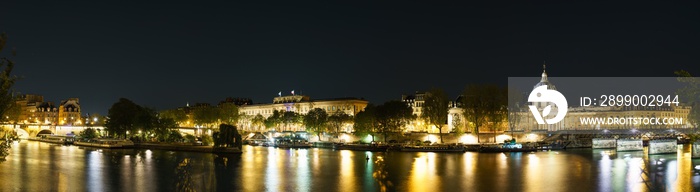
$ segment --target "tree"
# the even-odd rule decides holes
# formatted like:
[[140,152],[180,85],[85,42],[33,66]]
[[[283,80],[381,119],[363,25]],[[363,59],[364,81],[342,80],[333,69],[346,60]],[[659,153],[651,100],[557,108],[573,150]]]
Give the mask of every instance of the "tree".
[[678,81],[686,84],[686,86],[676,91],[680,98],[678,99],[685,102],[683,103],[691,107],[690,112],[688,115],[689,123],[691,123],[694,128],[697,128],[700,123],[700,79],[693,77],[688,71],[683,70],[673,72],[678,76],[677,79]]
[[302,121],[302,116],[297,113],[293,111],[286,111],[288,112],[284,112],[282,116],[282,121],[285,125],[286,129],[289,130],[290,126],[301,123]]
[[354,134],[361,137],[368,135],[372,136],[372,141],[375,141],[374,137],[376,132],[376,128],[379,126],[376,117],[376,107],[370,104],[370,105],[366,106],[364,110],[356,114],[354,121],[353,127],[355,131]]
[[[14,93],[12,87],[17,79],[18,78],[12,75],[11,74],[14,66],[14,62],[10,59],[6,57],[2,57],[0,60],[0,68],[2,68],[0,72],[0,117],[7,117],[7,114],[11,109],[15,101]],[[8,154],[8,151],[11,146],[10,143],[10,135],[14,135],[14,133],[10,131],[0,130],[0,161],[3,161]],[[3,32],[0,36],[0,51],[1,53],[7,41],[7,35]],[[17,53],[13,50],[11,54],[14,57]]]
[[464,133],[464,124],[460,115],[454,115],[452,120],[454,131],[458,136]]
[[5,118],[5,122],[17,123],[19,120],[19,119],[21,112],[21,106],[15,102],[13,102],[7,112],[4,114]]
[[80,132],[80,137],[84,139],[93,139],[98,137],[98,135],[97,131],[93,128],[87,128]]
[[502,123],[507,122],[508,118],[508,94],[507,89],[497,86],[492,90],[492,103],[489,108],[489,112],[487,115],[488,120],[490,120],[493,131],[497,131],[497,129]]
[[256,127],[256,130],[260,130],[261,127],[265,126],[265,118],[260,114],[258,114],[254,116],[251,121],[252,125],[252,126]]
[[214,132],[213,134],[214,146],[217,147],[237,147],[241,150],[242,144],[242,136],[238,133],[237,128],[236,126],[224,124],[219,125],[219,131]]
[[183,124],[190,119],[187,118],[187,115],[184,110],[178,109],[172,109],[170,110],[166,110],[162,111],[159,113],[159,117],[164,118],[168,118],[173,119],[176,123],[181,124]]
[[[279,129],[279,127],[282,122],[282,115],[278,110],[274,110],[272,115],[267,118],[264,123],[265,123],[265,125],[268,129],[273,128]],[[277,131],[279,131],[278,129]]]
[[504,104],[506,100],[502,94],[504,93],[503,89],[496,85],[484,84],[486,85],[471,84],[465,89],[462,104],[464,111],[464,116],[467,120],[469,122],[474,124],[474,132],[477,136],[477,142],[480,142],[479,135],[480,128],[489,121],[494,122],[494,126],[500,121],[502,121],[506,114],[504,111],[506,108]]
[[526,104],[524,98],[525,98],[522,93],[518,90],[513,88],[509,88],[508,91],[508,103],[507,107],[508,115],[508,124],[512,135],[517,125],[518,127],[521,119],[520,113],[521,115],[521,111],[525,105]]
[[175,130],[169,130],[167,134],[168,135],[163,138],[164,140],[162,141],[169,142],[180,142],[184,139],[182,135],[179,131]]
[[238,106],[233,103],[221,103],[219,107],[221,111],[220,112],[221,121],[224,123],[231,124],[237,124],[240,117]]
[[134,112],[137,115],[136,122],[134,125],[134,130],[136,130],[144,132],[150,132],[154,130],[156,124],[158,124],[158,118],[156,113],[154,109],[145,107],[140,107],[139,105],[139,110]]
[[211,107],[202,107],[198,108],[193,109],[193,120],[195,124],[203,125],[204,126],[209,127],[213,124],[218,123],[221,119],[221,111],[219,108]]
[[105,129],[112,135],[119,137],[125,137],[127,136],[126,132],[129,131],[133,134],[135,130],[135,125],[139,124],[139,116],[142,115],[142,110],[140,106],[125,98],[120,98],[118,102],[114,103],[108,111],[108,119],[105,125]]
[[404,103],[400,101],[389,101],[381,105],[376,108],[376,118],[379,126],[377,130],[383,135],[386,143],[389,134],[392,133],[401,132],[405,127],[408,122],[416,118],[412,113],[412,109]]
[[321,133],[325,132],[327,127],[326,127],[328,120],[328,116],[325,110],[319,108],[315,108],[311,110],[307,113],[307,114],[303,116],[303,122],[306,127],[306,130],[311,133],[317,135],[319,141],[321,140],[320,137]]
[[[0,68],[3,68],[0,72],[0,115],[5,117],[5,115],[15,103],[14,90],[13,92],[12,87],[17,79],[17,77],[11,74],[15,63],[7,57],[2,57],[0,60]],[[3,32],[0,36],[0,52],[2,52],[7,40],[7,35]],[[16,56],[16,52],[13,50],[11,54],[12,56]]]
[[173,128],[177,127],[177,123],[172,118],[166,117],[164,118],[160,117],[155,119],[153,127],[153,131],[155,134],[156,138],[160,141],[170,141],[178,139],[182,138],[180,137],[170,138],[172,135],[173,137],[171,128]]
[[449,100],[447,96],[442,89],[432,89],[425,94],[424,101],[423,109],[422,118],[426,120],[428,124],[434,125],[439,131],[440,138],[440,142],[443,143],[442,132],[442,128],[447,121],[448,120]]
[[340,130],[343,126],[343,125],[347,123],[351,123],[353,119],[352,118],[351,116],[341,112],[342,113],[336,113],[328,117],[328,127],[337,134],[339,134]]

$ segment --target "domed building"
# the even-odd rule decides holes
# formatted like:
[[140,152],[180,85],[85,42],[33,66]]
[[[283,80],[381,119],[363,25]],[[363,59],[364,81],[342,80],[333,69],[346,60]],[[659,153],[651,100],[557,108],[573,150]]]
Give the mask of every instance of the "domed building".
[[[620,129],[657,129],[680,128],[692,128],[687,119],[690,111],[690,107],[681,105],[678,106],[640,107],[594,106],[580,107],[568,107],[566,117],[561,121],[554,124],[538,124],[532,113],[526,108],[517,115],[521,116],[515,131],[535,132],[542,131],[566,131],[570,130],[575,131],[613,130]],[[602,119],[606,120],[609,118],[619,119],[632,118],[657,118],[655,117],[684,119],[683,124],[667,125],[648,125],[628,123],[622,124],[610,124],[590,123],[583,120],[585,119]],[[541,86],[546,85],[548,89],[557,90],[556,86],[548,79],[548,75],[546,71],[546,66],[543,65],[543,70],[540,81],[533,86],[533,89]],[[551,118],[557,114],[558,110],[557,106],[550,102],[538,102],[534,104],[540,111],[550,104],[552,106],[548,117]]]
[[[543,116],[543,119],[547,119],[552,118],[559,112],[559,106],[551,102],[536,102],[535,105],[540,112],[548,106],[551,106],[551,109],[548,115]],[[533,86],[533,90],[541,86],[547,86],[547,89],[552,90],[557,90],[555,85],[549,81],[547,72],[546,71],[546,65],[543,64],[543,70],[540,81]],[[545,130],[550,131],[559,129],[564,123],[560,122],[553,124],[538,124],[534,118],[529,118],[537,125],[535,130]],[[531,113],[526,108],[526,112]]]

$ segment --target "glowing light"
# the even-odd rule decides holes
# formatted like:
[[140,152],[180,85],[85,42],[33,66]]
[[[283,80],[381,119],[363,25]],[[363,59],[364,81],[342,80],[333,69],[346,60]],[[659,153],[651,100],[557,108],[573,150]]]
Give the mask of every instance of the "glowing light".
[[477,140],[477,139],[474,135],[468,134],[469,135],[464,134],[466,135],[462,135],[459,140],[460,143],[469,144],[474,144],[478,143]]
[[538,136],[535,134],[531,134],[533,133],[529,134],[526,136],[526,138],[527,140],[532,141],[536,141]]
[[373,137],[372,139],[372,135],[367,135],[369,136],[365,137],[364,141],[368,143],[372,141]]
[[426,140],[431,142],[432,143],[438,142],[437,141],[437,137],[435,135],[429,134],[431,135],[428,135],[424,137],[424,141]]
[[501,143],[505,141],[505,140],[509,140],[513,138],[512,137],[508,135],[503,134],[501,135],[496,136],[496,141],[497,143]]
[[346,134],[344,134],[340,136],[340,140],[343,142],[348,142],[350,140],[350,136]]

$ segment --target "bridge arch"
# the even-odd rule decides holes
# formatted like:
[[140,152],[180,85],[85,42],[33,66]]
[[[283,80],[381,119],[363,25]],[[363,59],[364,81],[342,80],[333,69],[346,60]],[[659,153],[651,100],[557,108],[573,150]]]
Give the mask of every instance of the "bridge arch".
[[21,139],[26,139],[30,137],[29,133],[25,130],[23,129],[17,128],[15,129],[17,136]]
[[50,130],[48,129],[44,129],[40,131],[36,134],[38,135],[43,134],[52,134],[54,133]]

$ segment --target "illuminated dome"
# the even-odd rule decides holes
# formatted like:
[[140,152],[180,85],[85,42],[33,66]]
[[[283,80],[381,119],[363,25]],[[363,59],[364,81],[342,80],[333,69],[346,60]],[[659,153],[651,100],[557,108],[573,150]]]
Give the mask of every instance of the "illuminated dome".
[[543,72],[541,76],[542,76],[541,81],[536,84],[533,88],[533,89],[543,85],[547,85],[547,88],[551,90],[556,90],[556,88],[552,83],[548,81],[548,77],[546,71],[546,65],[543,64]]

